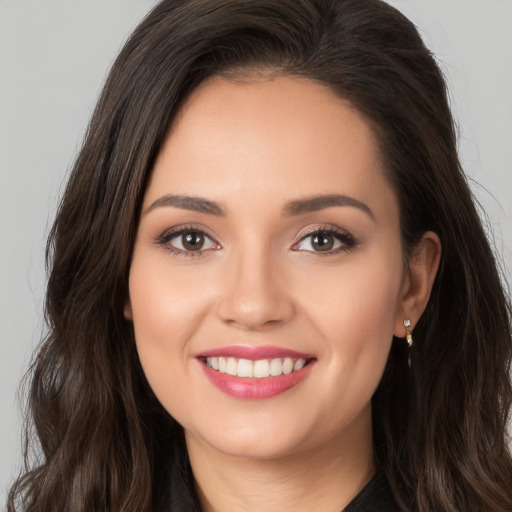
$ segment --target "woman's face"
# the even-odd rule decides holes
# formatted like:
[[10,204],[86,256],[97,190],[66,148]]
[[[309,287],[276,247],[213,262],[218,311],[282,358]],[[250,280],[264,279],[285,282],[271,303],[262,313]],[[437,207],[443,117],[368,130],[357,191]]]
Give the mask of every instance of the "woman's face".
[[240,83],[217,78],[205,82],[186,102],[158,157],[144,199],[129,278],[130,299],[124,315],[133,321],[139,356],[148,381],[164,408],[184,426],[188,442],[204,443],[221,452],[242,457],[274,458],[350,439],[354,432],[371,432],[370,400],[382,376],[393,336],[404,318],[401,302],[407,282],[401,251],[397,198],[385,177],[373,132],[359,113],[324,87],[311,81],[281,77]]

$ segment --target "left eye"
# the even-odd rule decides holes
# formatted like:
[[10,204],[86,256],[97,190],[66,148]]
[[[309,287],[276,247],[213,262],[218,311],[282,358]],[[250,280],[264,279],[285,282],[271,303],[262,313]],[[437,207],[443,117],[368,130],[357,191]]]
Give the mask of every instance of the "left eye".
[[353,241],[351,237],[347,235],[324,231],[319,231],[310,234],[301,239],[294,247],[295,250],[315,252],[321,253],[322,252],[333,252],[344,247],[348,248],[353,246]]

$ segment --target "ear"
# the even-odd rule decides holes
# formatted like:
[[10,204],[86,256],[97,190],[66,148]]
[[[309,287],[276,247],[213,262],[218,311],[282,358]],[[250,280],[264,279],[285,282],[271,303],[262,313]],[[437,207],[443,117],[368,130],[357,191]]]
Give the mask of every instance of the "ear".
[[124,306],[123,311],[124,318],[129,321],[133,321],[133,315],[132,310],[131,303],[129,299],[127,299]]
[[441,255],[441,244],[438,235],[432,231],[428,231],[423,236],[410,258],[406,276],[401,293],[401,298],[397,312],[394,329],[394,335],[398,337],[406,337],[406,329],[403,324],[404,319],[410,319],[411,323],[411,331],[414,328],[424,311],[427,305],[438,269]]

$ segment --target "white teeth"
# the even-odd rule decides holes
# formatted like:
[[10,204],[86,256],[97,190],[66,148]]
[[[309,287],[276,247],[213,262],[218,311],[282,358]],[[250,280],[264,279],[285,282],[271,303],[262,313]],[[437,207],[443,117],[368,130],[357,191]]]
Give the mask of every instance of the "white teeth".
[[254,362],[254,377],[259,378],[265,378],[270,376],[270,365],[269,361],[265,359],[266,360],[258,360]]
[[229,375],[236,376],[238,371],[238,363],[236,359],[231,357],[227,360],[226,374],[227,372]]
[[254,365],[252,361],[244,359],[240,359],[238,362],[238,371],[237,373],[238,377],[247,377],[252,378],[254,373]]
[[[304,359],[298,359],[295,363],[293,367],[293,370],[296,371],[304,367],[305,361]],[[213,365],[212,367],[214,368]]]
[[278,376],[282,374],[283,372],[283,366],[281,360],[282,359],[272,359],[270,363],[270,375],[274,376]]
[[283,364],[283,373],[286,374],[290,374],[293,370],[293,368],[294,364],[292,359],[290,358],[285,358]]
[[291,358],[283,358],[265,359],[254,361],[229,357],[206,357],[206,364],[207,366],[222,373],[226,373],[233,376],[252,378],[266,378],[272,376],[286,375],[299,370],[304,367],[306,363],[306,359],[300,359],[294,360]]

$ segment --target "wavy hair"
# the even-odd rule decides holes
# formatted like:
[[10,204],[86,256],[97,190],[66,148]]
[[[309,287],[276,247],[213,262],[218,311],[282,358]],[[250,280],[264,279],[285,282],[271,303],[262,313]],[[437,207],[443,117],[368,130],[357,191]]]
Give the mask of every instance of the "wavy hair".
[[[69,180],[47,245],[47,264],[50,270],[45,309],[49,329],[31,366],[26,468],[8,493],[9,512],[95,512],[108,511],[139,512],[165,510],[199,510],[181,427],[163,409],[147,384],[136,353],[132,324],[123,318],[130,262],[142,199],[156,156],[181,105],[199,83],[216,74],[234,79],[262,72],[309,78],[328,86],[335,94],[349,101],[373,127],[388,177],[399,199],[404,257],[409,256],[425,230],[438,233],[443,247],[442,261],[427,309],[418,323],[409,368],[404,344],[394,343],[381,384],[373,399],[374,447],[379,466],[385,471],[398,505],[406,511],[481,511],[510,512],[512,508],[512,460],[508,449],[506,427],[511,401],[510,365],[512,351],[510,307],[494,257],[458,159],[455,133],[443,76],[410,20],[381,0],[163,0],[152,10],[130,37],[113,66],[103,90]],[[34,461],[29,457],[30,431],[39,455]]]

